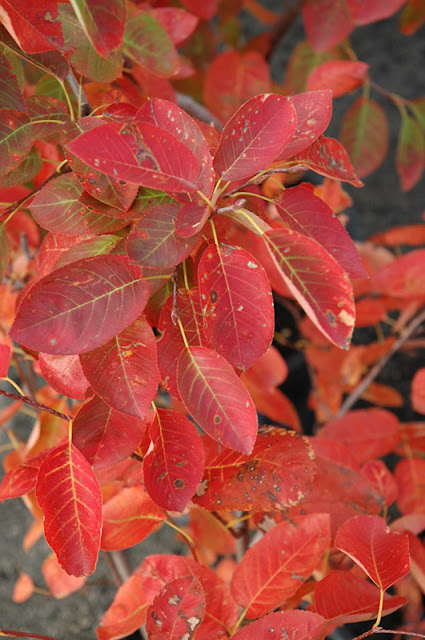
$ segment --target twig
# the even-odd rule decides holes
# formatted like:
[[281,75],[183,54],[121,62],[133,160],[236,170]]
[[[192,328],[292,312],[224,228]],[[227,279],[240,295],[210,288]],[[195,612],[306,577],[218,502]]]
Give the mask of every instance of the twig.
[[292,7],[283,11],[278,21],[271,32],[270,41],[270,48],[266,56],[266,60],[269,61],[273,54],[281,39],[291,27],[301,11],[306,0],[297,0]]
[[77,104],[80,104],[80,109],[81,117],[87,116],[91,113],[92,109],[88,101],[87,97],[83,88],[78,82],[75,77],[72,71],[70,71],[67,77],[67,80],[72,91],[77,101]]
[[61,419],[68,421],[72,421],[72,417],[66,414],[64,414],[51,408],[37,402],[31,398],[26,396],[22,396],[0,389],[0,395],[5,396],[32,406],[42,411],[47,412]]
[[401,347],[422,323],[425,322],[425,308],[422,308],[414,318],[410,322],[399,337],[394,343],[389,351],[372,367],[368,373],[359,384],[346,399],[341,406],[337,414],[337,417],[341,417],[351,408],[377,376],[391,358]]
[[213,124],[220,132],[224,126],[222,124],[211,111],[196,101],[191,97],[185,94],[177,93],[177,98],[179,106],[183,109],[190,115],[195,117],[199,120],[207,124]]

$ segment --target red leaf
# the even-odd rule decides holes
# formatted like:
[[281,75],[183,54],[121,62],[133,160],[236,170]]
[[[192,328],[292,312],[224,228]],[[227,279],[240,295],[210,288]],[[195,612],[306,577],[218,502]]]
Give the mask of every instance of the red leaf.
[[[181,143],[187,147],[196,158],[200,166],[200,173],[197,181],[198,189],[208,197],[212,194],[215,178],[210,150],[203,134],[197,123],[184,111],[177,105],[171,102],[157,98],[149,98],[137,112],[135,116],[135,122],[147,122],[171,134]],[[187,197],[191,200],[193,197],[196,203],[200,197],[195,194]],[[189,236],[200,230],[195,228]],[[177,234],[180,228],[176,223]],[[201,198],[201,202],[205,207],[205,202]]]
[[311,91],[292,96],[291,101],[296,110],[297,126],[296,130],[293,136],[277,159],[283,159],[299,153],[311,145],[314,140],[324,133],[330,121],[332,113],[332,95],[330,91]]
[[385,231],[376,233],[369,237],[369,241],[376,244],[381,244],[392,247],[396,247],[400,245],[406,245],[413,246],[425,244],[425,224],[412,224],[410,225],[397,225]]
[[156,351],[156,340],[152,330],[143,315],[116,336],[102,346],[80,356],[83,371],[97,395],[114,409],[121,412],[140,419],[144,418],[157,391],[159,380]]
[[79,409],[73,421],[73,443],[83,454],[92,466],[97,469],[114,464],[126,458],[133,453],[143,438],[148,422],[121,413],[112,408],[95,396]]
[[405,115],[402,119],[397,148],[396,166],[403,191],[407,191],[414,187],[420,179],[425,168],[425,138],[423,129],[417,120]]
[[276,387],[281,385],[286,379],[288,375],[288,368],[284,359],[276,347],[271,345],[265,354],[259,358],[253,366],[243,373],[243,380],[249,379],[251,385],[263,389],[272,390]]
[[255,51],[248,51],[243,53],[230,50],[216,56],[207,69],[204,82],[204,99],[205,105],[225,122],[231,117],[240,106],[250,98],[269,91],[271,83],[269,66],[261,55]]
[[184,638],[188,640],[197,635],[198,628],[205,616],[205,596],[202,588],[198,580],[191,576],[185,576],[174,580],[165,585],[148,609],[146,628],[149,640],[180,640]]
[[366,63],[346,60],[335,60],[322,63],[310,73],[307,83],[308,91],[330,89],[335,99],[355,89],[361,85],[369,67]]
[[320,616],[313,612],[298,610],[291,610],[289,611],[281,611],[269,614],[239,630],[232,638],[235,640],[323,640],[326,634],[326,629],[325,620]]
[[347,446],[355,456],[359,463],[383,456],[394,451],[400,441],[399,422],[394,414],[382,409],[372,408],[370,409],[348,411],[343,417],[329,421],[321,430],[318,437],[323,437],[335,440]]
[[408,0],[400,19],[400,31],[406,35],[412,35],[420,28],[425,21],[425,7],[422,0]]
[[140,266],[148,266],[154,268],[171,268],[185,260],[190,254],[198,242],[199,237],[181,238],[176,232],[176,221],[178,214],[182,207],[181,203],[168,203],[152,207],[144,212],[127,237],[126,246],[127,253],[131,261]]
[[36,53],[48,51],[54,48],[59,48],[63,43],[61,24],[58,14],[58,8],[56,0],[44,0],[41,8],[38,0],[0,0],[0,16],[2,22],[23,51],[27,53]]
[[21,603],[27,600],[31,597],[34,592],[34,584],[32,579],[27,573],[21,572],[15,584],[12,597],[13,602],[17,603]]
[[181,9],[172,7],[159,7],[152,10],[152,12],[155,17],[162,25],[165,28],[175,45],[179,45],[191,35],[195,29],[198,23],[198,19],[194,14]]
[[177,367],[177,382],[180,395],[189,412],[202,429],[210,436],[229,448],[249,454],[252,450],[256,438],[258,422],[254,405],[247,391],[231,366],[222,356],[210,349],[203,347],[192,346],[186,349],[180,356]]
[[365,178],[379,167],[385,159],[389,146],[389,126],[385,112],[377,102],[361,96],[345,111],[340,137],[341,141],[348,153],[359,178]]
[[70,0],[73,8],[83,28],[86,35],[93,46],[102,57],[106,58],[121,45],[127,16],[127,6],[124,0],[114,0],[106,5],[102,0]]
[[306,149],[291,158],[291,163],[298,165],[311,170],[321,175],[347,182],[357,187],[363,186],[363,183],[359,180],[344,148],[336,139],[321,136]]
[[304,26],[309,40],[316,51],[324,51],[332,47],[340,42],[350,34],[354,26],[346,0],[307,0],[303,8]]
[[143,465],[145,486],[147,491],[156,504],[164,509],[174,511],[183,511],[195,492],[202,478],[204,470],[204,454],[202,442],[195,427],[186,417],[174,412],[158,409],[150,429],[150,433],[153,444],[153,450],[145,457]]
[[35,456],[31,456],[19,464],[8,471],[3,478],[0,487],[0,501],[20,497],[34,490],[36,485],[37,477],[40,467],[50,451],[45,450]]
[[278,606],[295,593],[303,582],[309,578],[323,554],[330,544],[330,526],[328,513],[301,517],[293,523],[282,522],[271,529],[252,547],[248,550],[234,572],[231,584],[231,591],[236,600],[246,611],[247,618],[251,619],[262,616]]
[[135,573],[121,585],[116,594],[113,602],[103,615],[99,625],[96,630],[98,640],[115,640],[127,636],[135,631],[145,623],[149,604],[145,597],[142,577],[139,573]]
[[57,356],[40,353],[38,359],[42,375],[53,389],[68,397],[78,399],[84,399],[87,391],[90,385],[83,372],[78,356]]
[[113,232],[126,226],[127,221],[118,219],[114,216],[107,215],[113,209],[105,207],[107,211],[106,215],[99,213],[90,206],[83,203],[80,198],[83,193],[83,188],[75,175],[66,174],[53,179],[37,193],[29,208],[36,222],[42,227],[57,234],[83,235]]
[[[180,397],[177,385],[177,363],[180,357],[185,351],[185,346],[180,329],[172,322],[171,317],[174,308],[173,296],[171,296],[163,307],[161,314],[158,328],[161,334],[157,344],[158,354],[158,363],[162,380],[172,395],[178,398]],[[199,293],[197,289],[179,291],[177,299],[177,310],[188,344],[198,346],[206,344],[203,327],[201,306]]]
[[237,606],[226,584],[213,570],[195,561],[191,558],[164,554],[147,556],[139,571],[143,576],[143,585],[146,597],[151,604],[164,585],[177,578],[188,576],[192,576],[198,579],[205,593],[206,601],[205,618],[196,634],[196,640],[225,640],[228,636],[228,629],[233,629],[238,618]]
[[328,252],[352,278],[364,278],[368,276],[355,246],[349,235],[339,220],[325,202],[316,196],[308,189],[302,186],[285,189],[281,197],[274,201],[274,203],[280,216],[289,228],[312,238],[324,247]]
[[37,274],[39,277],[43,277],[49,274],[54,268],[54,266],[59,257],[65,253],[70,248],[88,236],[81,235],[71,236],[63,234],[55,234],[50,232],[47,233],[42,242],[36,256],[36,264]]
[[103,505],[103,526],[101,542],[101,549],[106,552],[128,548],[137,544],[149,536],[166,518],[166,514],[151,500],[140,484],[135,486],[125,487]]
[[407,0],[376,0],[372,3],[367,0],[347,0],[348,2],[350,12],[355,23],[359,25],[364,25],[387,18],[395,14],[404,3]]
[[381,590],[385,591],[409,571],[409,560],[408,539],[406,534],[390,531],[384,519],[377,516],[358,516],[349,520],[341,526],[335,539],[335,547],[345,553],[361,567],[370,578]]
[[[380,593],[378,589],[367,581],[347,571],[333,571],[316,585],[314,595],[315,611],[334,624],[338,625],[376,619],[378,614],[379,608]],[[407,602],[404,597],[384,594],[382,616],[388,615],[397,610]]]
[[410,561],[410,568],[411,574],[423,593],[425,586],[425,549],[422,540],[415,536],[411,531],[407,531],[409,541]]
[[90,575],[95,569],[99,550],[102,521],[101,505],[102,505],[100,488],[91,467],[83,456],[72,443],[66,442],[49,453],[39,470],[36,488],[36,496],[44,515],[44,527],[46,540],[55,552],[62,567],[69,574],[77,576]]
[[0,377],[6,377],[8,372],[10,363],[11,355],[11,347],[7,344],[0,344]]
[[139,122],[129,125],[130,136],[128,131],[124,136],[125,128],[119,133],[113,125],[107,124],[91,129],[66,145],[67,150],[88,165],[110,176],[147,187],[179,192],[181,191],[190,192],[196,191],[200,168],[197,160],[192,152],[169,133],[149,123]]
[[314,456],[311,448],[305,439],[285,430],[271,427],[267,430],[259,433],[252,452],[249,456],[224,449],[212,440],[203,438],[206,458],[204,479],[193,501],[198,505],[209,510],[223,510],[264,511],[280,509],[293,506],[305,498],[311,490],[315,471]]
[[17,76],[8,58],[1,52],[0,57],[1,80],[0,83],[0,109],[11,109],[15,111],[22,112],[26,112],[26,105],[19,83]]
[[36,282],[22,299],[10,332],[11,337],[28,348],[52,354],[71,355],[89,351],[105,343],[133,322],[141,313],[146,303],[149,291],[148,283],[142,279],[139,267],[132,265],[123,257],[114,255],[85,259],[62,268]]
[[41,569],[44,579],[47,584],[51,594],[54,598],[61,599],[77,591],[83,587],[86,581],[86,576],[80,576],[78,577],[67,574],[59,564],[57,558],[54,554],[50,554],[42,563]]
[[205,250],[198,264],[198,278],[203,312],[205,333],[209,346],[225,357],[233,367],[243,370],[251,366],[267,351],[273,338],[274,326],[274,309],[271,289],[265,271],[248,252],[243,249],[225,246],[218,248],[212,243]]
[[395,479],[383,461],[379,460],[371,460],[362,466],[361,471],[361,475],[367,479],[385,499],[385,504],[388,506],[397,500],[398,496],[398,488]]
[[215,14],[217,10],[218,4],[218,0],[205,0],[201,3],[198,2],[198,0],[182,0],[182,5],[192,13],[199,17],[203,20],[210,20]]
[[291,230],[275,229],[266,233],[268,241],[268,249],[282,278],[294,297],[304,309],[309,317],[323,334],[338,346],[344,348],[348,348],[355,321],[355,307],[350,283],[346,274],[340,266],[325,249],[314,240]]
[[260,170],[268,167],[272,161],[276,159],[293,136],[297,125],[295,108],[290,100],[278,95],[270,94],[264,94],[251,99],[242,106],[227,123],[223,130],[220,142],[214,157],[214,168],[223,181],[244,179],[253,175]]
[[394,471],[395,478],[398,485],[399,493],[397,505],[402,514],[421,513],[425,513],[425,460],[418,457],[405,458],[398,462]]
[[382,293],[396,297],[403,298],[413,298],[417,297],[422,298],[425,290],[425,249],[417,249],[397,258],[391,262],[378,269],[372,277],[371,283],[374,288]]

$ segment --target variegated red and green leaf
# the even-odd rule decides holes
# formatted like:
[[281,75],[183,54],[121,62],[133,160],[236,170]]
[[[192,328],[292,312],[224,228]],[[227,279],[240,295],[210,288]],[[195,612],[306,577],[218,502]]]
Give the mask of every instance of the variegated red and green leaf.
[[413,188],[420,179],[425,168],[425,135],[422,127],[415,118],[404,116],[402,119],[397,148],[396,165],[398,174],[403,191],[407,191]]
[[99,55],[106,58],[113,52],[120,47],[123,37],[127,14],[127,6],[124,0],[115,0],[106,4],[100,0],[71,0],[71,4],[78,19],[86,35]]
[[90,575],[96,567],[102,523],[102,505],[100,488],[94,473],[86,459],[71,442],[66,442],[49,453],[39,469],[36,487],[36,496],[44,515],[44,527],[46,540],[55,552],[61,565],[67,573],[77,576]]

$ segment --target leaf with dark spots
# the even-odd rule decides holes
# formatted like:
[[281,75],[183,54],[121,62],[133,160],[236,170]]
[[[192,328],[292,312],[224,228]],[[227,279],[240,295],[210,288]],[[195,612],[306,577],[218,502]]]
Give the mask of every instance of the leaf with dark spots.
[[243,370],[253,365],[268,349],[273,338],[274,326],[274,309],[271,289],[265,271],[249,253],[243,249],[222,246],[218,248],[212,243],[205,250],[198,264],[198,278],[203,311],[204,327],[209,346],[225,357],[235,368]]
[[184,416],[172,411],[158,409],[150,429],[153,448],[144,460],[143,469],[146,489],[155,503],[166,510],[177,511],[183,511],[201,481],[204,469],[204,455],[202,441],[194,425]]
[[198,493],[193,499],[196,504],[209,510],[221,510],[262,511],[282,509],[296,505],[308,495],[312,488],[315,471],[314,454],[306,439],[291,432],[276,428],[270,428],[259,433],[251,455],[246,455],[223,449],[215,442],[203,439],[206,457],[204,478]]
[[200,346],[193,346],[184,349],[179,358],[177,366],[177,385],[180,396],[189,412],[202,429],[212,437],[225,446],[246,453],[251,453],[256,437],[258,424],[256,410],[248,392],[229,363],[221,356],[213,350]]
[[150,640],[189,640],[193,637],[200,637],[197,633],[198,628],[205,616],[205,595],[201,585],[195,577],[185,576],[171,581],[164,586],[154,600],[147,613],[146,629]]

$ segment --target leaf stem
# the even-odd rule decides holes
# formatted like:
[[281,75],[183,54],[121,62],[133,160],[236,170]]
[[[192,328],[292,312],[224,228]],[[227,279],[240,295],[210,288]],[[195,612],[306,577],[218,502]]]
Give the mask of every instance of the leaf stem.
[[383,608],[384,593],[385,593],[383,589],[381,587],[380,592],[380,599],[379,604],[378,615],[376,620],[372,628],[378,628],[381,621]]
[[177,323],[179,327],[186,349],[189,350],[189,346],[185,333],[182,323],[179,317],[177,319]]

